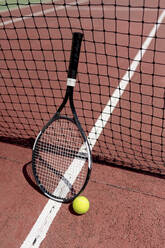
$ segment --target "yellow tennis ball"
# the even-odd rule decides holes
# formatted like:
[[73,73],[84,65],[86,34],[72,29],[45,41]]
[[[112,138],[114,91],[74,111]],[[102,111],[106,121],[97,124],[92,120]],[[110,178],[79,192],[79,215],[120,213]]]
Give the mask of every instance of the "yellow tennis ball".
[[78,214],[82,214],[86,213],[89,209],[90,203],[89,205],[89,201],[86,197],[82,196],[79,196],[75,198],[72,204],[73,208],[74,211]]

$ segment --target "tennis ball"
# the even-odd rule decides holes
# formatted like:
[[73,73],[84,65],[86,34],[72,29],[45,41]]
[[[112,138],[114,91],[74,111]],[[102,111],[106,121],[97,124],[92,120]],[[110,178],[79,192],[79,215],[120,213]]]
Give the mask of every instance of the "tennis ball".
[[80,214],[85,214],[89,209],[89,205],[90,207],[89,201],[86,197],[82,196],[79,196],[75,198],[72,204],[73,208],[73,211],[74,209],[75,213]]

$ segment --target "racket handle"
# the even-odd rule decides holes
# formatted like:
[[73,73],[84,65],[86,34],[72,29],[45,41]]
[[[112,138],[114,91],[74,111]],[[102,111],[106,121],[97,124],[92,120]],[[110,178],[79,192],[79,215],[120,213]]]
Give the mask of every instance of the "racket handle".
[[72,45],[70,58],[68,74],[68,78],[75,79],[76,79],[77,73],[77,71],[79,59],[81,44],[83,36],[83,34],[81,33],[76,32],[74,33],[73,34],[72,41]]

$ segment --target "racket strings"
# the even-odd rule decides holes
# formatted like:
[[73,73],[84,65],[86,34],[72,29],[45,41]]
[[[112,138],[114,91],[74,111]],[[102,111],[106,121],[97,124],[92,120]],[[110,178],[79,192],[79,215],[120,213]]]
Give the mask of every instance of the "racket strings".
[[34,157],[35,157],[35,170],[40,184],[44,189],[47,193],[59,198],[71,198],[79,192],[83,186],[86,179],[87,172],[88,168],[88,154],[86,145],[80,132],[77,126],[71,121],[67,119],[58,119],[49,126],[41,136],[36,145]]

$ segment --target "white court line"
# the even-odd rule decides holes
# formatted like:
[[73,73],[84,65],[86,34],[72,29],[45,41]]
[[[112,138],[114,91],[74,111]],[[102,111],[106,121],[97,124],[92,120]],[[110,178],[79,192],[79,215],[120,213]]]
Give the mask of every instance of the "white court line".
[[0,23],[0,26],[4,26],[8,25],[12,23],[22,22],[22,20],[26,20],[34,17],[35,16],[41,16],[45,14],[47,14],[53,12],[54,12],[55,8],[56,10],[60,10],[66,8],[73,8],[74,5],[83,3],[89,1],[87,0],[80,0],[76,2],[75,1],[70,3],[69,4],[71,5],[61,6],[60,6],[48,9],[32,13],[24,17],[18,18],[14,18],[11,20],[10,20],[3,22]]
[[103,111],[97,120],[89,135],[90,135],[92,149],[95,144],[107,122],[114,109],[118,103],[127,86],[129,82],[133,76],[139,64],[151,42],[160,26],[165,16],[165,9],[160,16],[158,20],[158,23],[154,25],[151,31],[142,46],[142,47],[135,56],[133,61],[120,82],[118,86],[109,100]]
[[[142,46],[143,47],[139,50],[130,66],[120,82],[118,86],[109,100],[103,111],[97,120],[94,127],[93,127],[88,136],[88,140],[89,139],[91,144],[91,148],[93,148],[109,119],[112,113],[119,101],[124,91],[132,77],[139,64],[151,42],[160,26],[160,25],[163,20],[165,16],[165,11],[163,11],[158,20],[158,24],[155,24],[152,29]],[[52,200],[48,200],[48,201],[44,208],[30,232],[25,240],[22,245],[21,248],[38,248],[43,240],[45,238],[50,226],[52,223],[62,204],[63,203],[59,203]]]
[[[158,11],[158,8],[157,7],[153,8],[145,7],[147,8],[139,7],[134,7],[122,6],[124,7],[109,5],[104,5],[103,7],[97,6],[91,6],[93,5],[87,6],[82,6],[84,5],[80,6],[81,8],[81,10],[89,10],[89,9],[93,11],[101,11],[102,13],[108,11],[124,11],[129,12],[127,11],[133,12],[131,11],[141,12],[139,11],[144,12],[153,12]],[[73,6],[73,9],[77,8],[75,7],[77,6]],[[163,9],[162,7],[161,9]]]
[[[16,10],[29,8],[30,3],[27,4],[29,5],[22,5],[20,4],[18,9],[18,6],[10,8],[9,6],[8,9],[1,10],[0,13],[1,14],[7,12],[11,11],[9,12],[11,12]],[[60,0],[52,0],[54,1],[48,0],[46,0],[42,2],[39,1],[38,3],[34,3],[31,5],[35,6],[40,5],[44,4],[42,5],[46,4],[49,4],[49,2],[51,3],[55,2],[55,3],[59,1],[62,1]],[[17,5],[20,3],[15,2],[14,6],[15,5]],[[0,0],[0,2],[5,2],[5,0]]]

